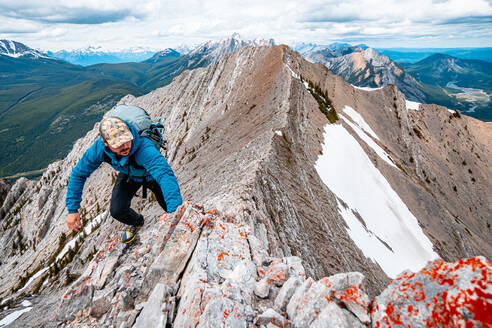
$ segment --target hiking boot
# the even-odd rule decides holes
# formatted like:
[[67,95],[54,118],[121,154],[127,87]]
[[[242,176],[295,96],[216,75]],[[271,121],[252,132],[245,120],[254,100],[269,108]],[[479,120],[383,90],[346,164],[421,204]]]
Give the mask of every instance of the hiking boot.
[[137,233],[140,229],[139,227],[131,226],[130,228],[124,231],[121,237],[121,242],[124,243],[130,243],[134,240]]

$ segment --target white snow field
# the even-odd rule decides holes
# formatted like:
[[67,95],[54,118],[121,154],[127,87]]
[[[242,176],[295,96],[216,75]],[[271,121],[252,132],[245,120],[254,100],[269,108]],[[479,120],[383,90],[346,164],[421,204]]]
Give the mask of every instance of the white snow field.
[[373,91],[382,89],[384,87],[371,88],[373,87],[361,87],[353,85],[352,85],[354,88],[366,91]]
[[[420,227],[417,220],[385,178],[374,165],[354,137],[341,124],[326,124],[324,131],[324,142],[322,154],[316,162],[315,167],[320,177],[330,190],[348,205],[349,209],[345,209],[340,205],[340,211],[348,226],[348,232],[350,236],[366,257],[370,258],[377,262],[389,277],[394,278],[401,272],[408,269],[415,271],[421,269],[428,261],[439,257],[433,250],[433,246]],[[364,221],[366,227],[357,219],[352,210],[358,212]],[[391,249],[384,245],[385,242]]]
[[412,101],[406,100],[406,106],[407,110],[411,109],[412,110],[419,110],[419,107],[420,103]]
[[16,311],[8,315],[3,319],[0,322],[0,327],[4,327],[11,324],[13,322],[23,314],[23,313],[28,312],[32,309],[32,307],[28,307],[21,310]]
[[395,164],[391,160],[389,154],[385,151],[375,142],[367,135],[369,134],[375,138],[375,139],[379,140],[378,136],[375,133],[359,114],[352,108],[346,105],[343,112],[347,113],[356,124],[352,123],[346,118],[342,115],[339,115],[356,133],[368,146],[372,148],[377,155],[383,160],[390,165],[397,168]]

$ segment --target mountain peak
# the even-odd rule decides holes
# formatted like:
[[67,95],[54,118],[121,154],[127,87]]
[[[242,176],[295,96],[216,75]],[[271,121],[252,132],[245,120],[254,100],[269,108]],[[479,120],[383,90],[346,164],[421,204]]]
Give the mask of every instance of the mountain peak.
[[150,62],[155,63],[164,59],[173,58],[177,58],[181,56],[181,54],[175,50],[171,48],[167,48],[167,49],[160,51],[156,53],[149,59],[144,62]]
[[188,54],[193,58],[192,64],[206,66],[211,63],[215,62],[224,55],[235,51],[246,46],[272,46],[276,44],[273,39],[266,40],[262,39],[248,40],[242,39],[239,33],[233,33],[230,38],[209,41],[199,46]]
[[40,57],[48,57],[37,50],[31,48],[19,42],[11,40],[2,39],[0,42],[0,55],[4,55],[16,58],[23,56],[28,56],[37,58]]

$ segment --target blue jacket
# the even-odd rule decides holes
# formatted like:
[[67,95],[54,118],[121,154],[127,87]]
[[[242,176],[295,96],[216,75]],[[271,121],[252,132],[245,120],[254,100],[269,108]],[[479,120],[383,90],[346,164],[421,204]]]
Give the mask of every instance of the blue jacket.
[[[76,213],[79,209],[82,198],[83,188],[86,180],[101,164],[104,160],[104,153],[110,160],[113,168],[128,175],[135,181],[149,181],[153,179],[159,183],[165,200],[168,212],[174,212],[182,203],[182,198],[177,180],[171,168],[167,162],[150,139],[144,137],[140,137],[135,127],[126,121],[133,135],[132,146],[130,154],[119,159],[116,156],[109,148],[105,146],[101,138],[95,141],[93,145],[87,150],[72,171],[67,187],[66,204],[69,213]],[[144,168],[136,168],[129,163],[132,156],[134,163]]]

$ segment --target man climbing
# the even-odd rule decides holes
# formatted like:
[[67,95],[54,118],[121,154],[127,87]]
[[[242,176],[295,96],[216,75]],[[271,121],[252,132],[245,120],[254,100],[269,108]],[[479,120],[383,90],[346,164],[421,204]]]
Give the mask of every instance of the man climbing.
[[78,211],[82,198],[83,187],[87,178],[98,168],[103,161],[107,162],[119,172],[112,193],[110,208],[111,215],[117,220],[129,226],[123,233],[121,238],[122,242],[129,243],[135,238],[135,234],[144,223],[144,217],[130,208],[131,201],[140,186],[152,190],[160,206],[168,213],[173,212],[183,203],[176,177],[165,159],[151,140],[141,136],[133,125],[116,117],[106,117],[100,124],[99,131],[101,135],[85,153],[72,171],[67,188],[66,203],[69,213],[66,219],[67,226],[76,232],[81,228],[80,217]]

